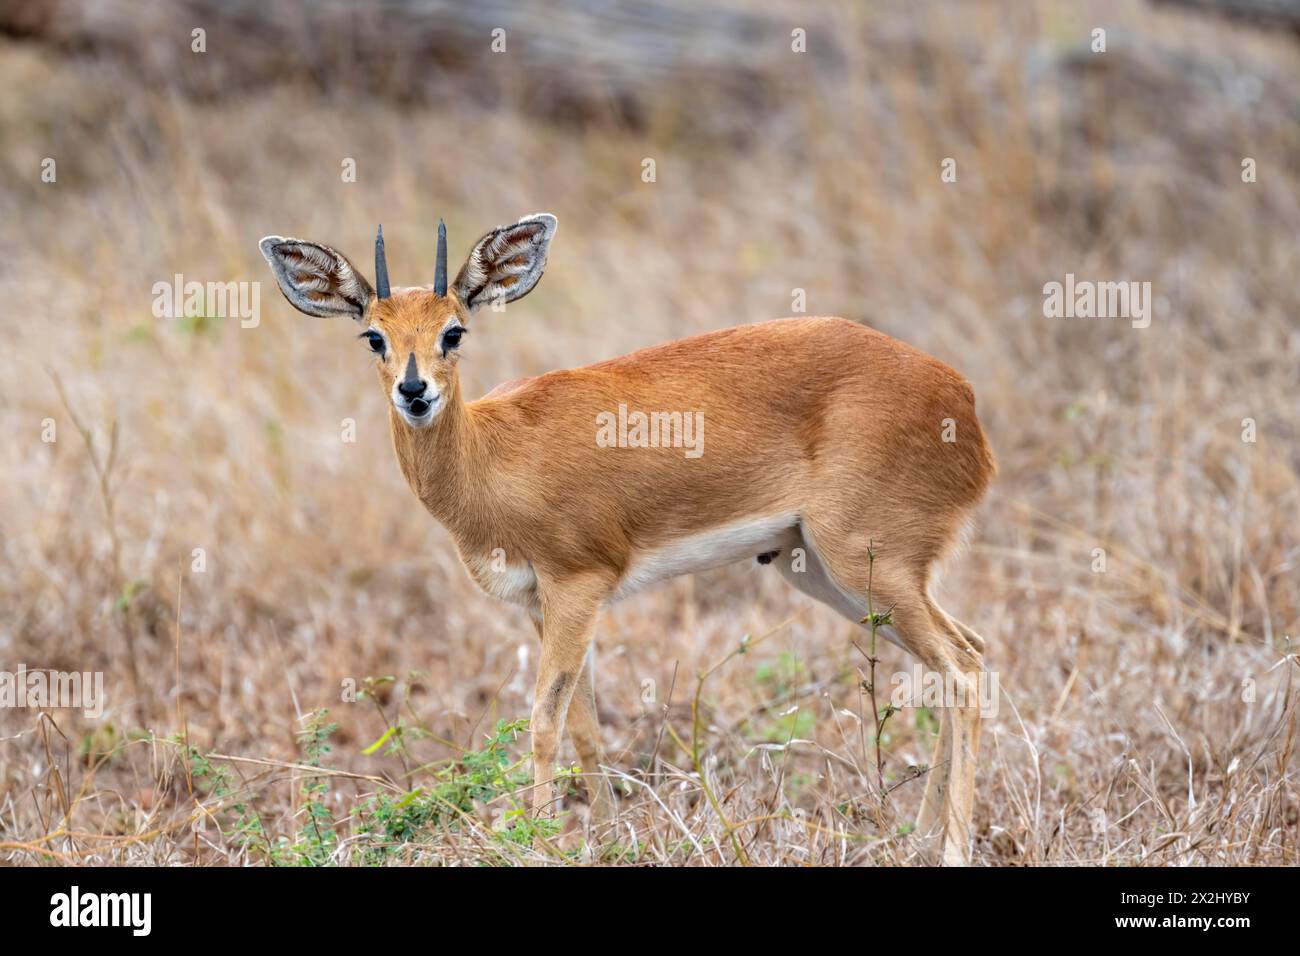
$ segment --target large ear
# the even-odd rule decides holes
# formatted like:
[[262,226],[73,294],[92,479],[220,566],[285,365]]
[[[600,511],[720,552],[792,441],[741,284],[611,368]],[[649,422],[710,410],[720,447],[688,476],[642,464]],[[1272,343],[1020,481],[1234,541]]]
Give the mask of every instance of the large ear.
[[344,256],[330,247],[300,239],[275,236],[267,236],[260,241],[259,248],[269,264],[286,299],[299,310],[309,315],[327,317],[346,315],[360,322],[375,291],[366,280]]
[[557,218],[545,212],[524,217],[515,224],[496,228],[489,232],[476,243],[455,281],[454,287],[457,298],[471,311],[488,301],[510,302],[522,297],[532,290],[540,279],[545,268],[550,243],[557,229]]

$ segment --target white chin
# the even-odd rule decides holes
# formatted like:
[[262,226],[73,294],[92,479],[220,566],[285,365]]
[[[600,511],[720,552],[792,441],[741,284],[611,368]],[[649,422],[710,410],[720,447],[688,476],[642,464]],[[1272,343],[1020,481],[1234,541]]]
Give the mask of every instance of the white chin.
[[405,422],[412,428],[422,428],[430,425],[440,410],[441,403],[433,405],[423,416],[415,416],[408,410],[398,407],[397,410]]

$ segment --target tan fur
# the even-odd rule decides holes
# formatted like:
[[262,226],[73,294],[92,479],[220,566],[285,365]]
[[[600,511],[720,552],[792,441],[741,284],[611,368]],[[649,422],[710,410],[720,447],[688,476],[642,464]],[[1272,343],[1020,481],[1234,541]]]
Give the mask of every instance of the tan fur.
[[[390,404],[391,437],[402,473],[427,510],[449,530],[471,575],[485,590],[524,606],[538,626],[542,647],[532,721],[535,766],[534,809],[545,807],[560,734],[568,723],[591,787],[594,818],[607,819],[614,803],[602,776],[589,655],[597,614],[639,559],[712,528],[773,516],[798,516],[791,534],[815,552],[851,609],[866,601],[869,544],[876,553],[871,598],[876,608],[892,607],[899,638],[929,669],[978,679],[984,640],[937,608],[928,592],[933,568],[955,545],[996,470],[976,414],[973,390],[961,376],[936,359],[867,327],[839,318],[793,318],[722,330],[668,343],[593,365],[511,382],[470,403],[462,395],[454,354],[443,356],[437,336],[452,317],[473,331],[471,313],[452,291],[442,298],[426,288],[406,288],[371,303],[363,320],[386,335],[391,347],[377,369],[387,396],[413,351],[421,374],[446,400],[429,426],[413,429]],[[948,707],[918,820],[920,835],[943,837],[945,863],[968,862],[979,709]],[[597,416],[621,405],[645,411],[702,412],[707,429],[703,455],[689,459],[680,448],[610,448],[597,445]],[[955,425],[955,442],[942,441],[947,419]]]

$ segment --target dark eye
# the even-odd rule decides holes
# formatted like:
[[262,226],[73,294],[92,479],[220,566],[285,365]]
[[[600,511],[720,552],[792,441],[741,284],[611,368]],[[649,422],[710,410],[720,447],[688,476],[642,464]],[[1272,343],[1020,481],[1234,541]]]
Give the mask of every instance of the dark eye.
[[373,353],[383,354],[385,346],[384,339],[379,333],[373,330],[369,330],[361,334],[366,339]]
[[458,347],[465,330],[459,327],[453,327],[445,332],[443,336],[443,347],[444,351],[449,349]]

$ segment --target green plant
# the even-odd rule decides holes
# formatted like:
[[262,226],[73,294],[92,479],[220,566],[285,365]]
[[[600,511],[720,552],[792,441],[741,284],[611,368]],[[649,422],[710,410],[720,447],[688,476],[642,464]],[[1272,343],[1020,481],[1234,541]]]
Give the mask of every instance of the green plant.
[[793,739],[805,739],[812,736],[815,725],[815,717],[812,711],[800,708],[789,710],[779,715],[762,730],[761,735],[763,740],[770,743],[787,744]]
[[871,707],[874,738],[875,759],[879,787],[882,798],[888,793],[885,782],[884,764],[881,745],[886,723],[898,709],[891,703],[882,708],[877,706],[875,669],[878,662],[878,633],[880,628],[892,625],[892,608],[882,612],[875,609],[872,589],[875,557],[874,542],[869,542],[867,551],[869,564],[867,590],[866,594],[868,614],[860,622],[870,626],[870,652],[865,654],[869,664],[869,674],[863,685],[869,696]]
[[[446,765],[430,769],[434,783],[400,795],[374,794],[354,811],[360,822],[358,832],[367,838],[358,862],[375,865],[414,843],[431,830],[440,827],[459,828],[463,817],[475,813],[477,803],[488,803],[508,795],[530,783],[524,760],[511,761],[510,748],[527,726],[526,719],[499,721],[480,749],[466,752]],[[558,830],[558,820],[532,820],[526,812],[513,808],[501,814],[493,831],[501,841],[529,845],[535,836],[552,837]]]
[[[328,787],[325,776],[308,775],[300,791],[303,802],[302,812],[306,819],[299,827],[295,842],[287,846],[280,844],[277,865],[295,865],[318,866],[330,863],[338,842],[338,837],[332,817],[325,803]],[[328,710],[320,709],[303,718],[303,728],[297,738],[305,763],[316,768],[322,767],[322,758],[332,750],[327,740],[337,729],[337,723],[325,723]]]
[[[187,760],[191,778],[203,786],[210,795],[227,804],[225,808],[234,818],[227,832],[232,842],[248,851],[250,855],[272,862],[272,848],[259,816],[250,804],[240,799],[234,799],[237,790],[231,783],[229,772],[226,767],[212,763],[211,759],[196,748],[190,746],[187,750]],[[175,736],[171,741],[179,745],[183,742]]]
[[795,654],[788,650],[782,650],[773,660],[757,663],[755,670],[755,676],[757,681],[768,686],[775,695],[783,695],[791,690],[804,671],[804,666]]
[[[227,831],[231,841],[272,866],[320,866],[329,864],[338,845],[338,835],[331,815],[325,803],[328,786],[324,775],[309,775],[301,787],[304,821],[298,828],[293,840],[283,837],[273,842],[267,833],[255,808],[248,801],[236,796],[240,790],[232,783],[229,770],[195,748],[187,747],[189,775],[209,794],[226,805],[221,810],[233,815],[233,821]],[[328,712],[322,708],[306,716],[298,740],[305,764],[317,768],[322,767],[322,758],[332,750],[327,741],[337,728],[337,724],[324,722]],[[172,741],[182,746],[184,742],[177,736]]]

